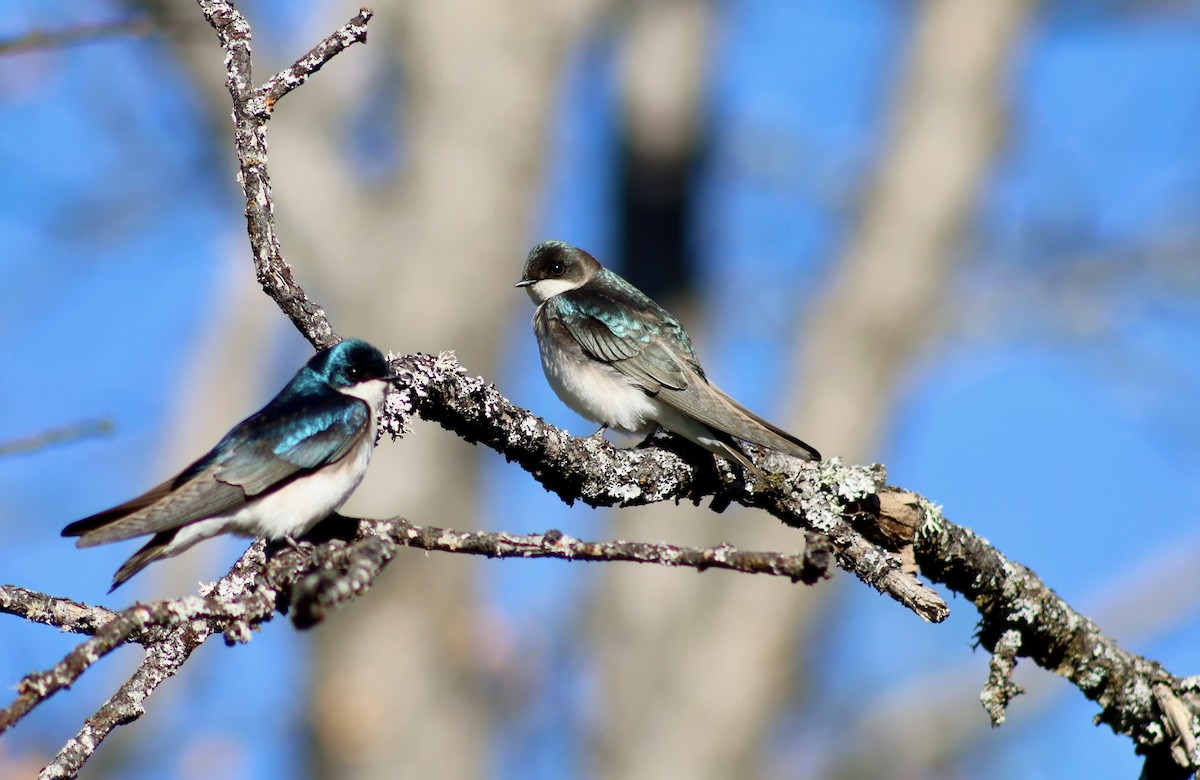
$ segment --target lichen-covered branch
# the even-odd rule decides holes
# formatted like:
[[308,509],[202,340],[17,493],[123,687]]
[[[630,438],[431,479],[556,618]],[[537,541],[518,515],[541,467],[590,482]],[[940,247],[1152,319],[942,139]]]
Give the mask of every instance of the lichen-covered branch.
[[592,506],[636,506],[666,500],[701,500],[710,496],[717,511],[734,502],[766,510],[789,525],[819,533],[827,539],[841,567],[926,619],[937,623],[949,615],[944,600],[905,570],[901,559],[869,541],[848,522],[864,501],[869,506],[885,483],[882,469],[843,466],[835,459],[819,464],[802,463],[780,455],[764,454],[762,461],[773,474],[771,485],[751,482],[741,470],[666,438],[662,447],[623,451],[597,439],[577,439],[508,401],[494,386],[468,374],[452,355],[433,356],[417,354],[394,359],[400,392],[390,397],[380,426],[394,436],[404,435],[412,413],[436,421],[469,441],[483,443],[525,468],[543,485],[569,503],[579,499]]
[[68,687],[93,664],[119,646],[133,640],[134,635],[143,631],[151,622],[164,623],[186,608],[184,602],[166,602],[153,606],[138,606],[116,615],[97,629],[94,636],[78,646],[50,670],[29,674],[17,684],[17,698],[7,707],[0,710],[0,734],[7,730],[37,705],[62,689]]
[[[1002,659],[993,668],[1001,687],[999,696],[986,687],[992,720],[1002,717],[1004,704],[1013,691],[1005,688],[1004,666],[1022,656],[1070,681],[1103,709],[1095,718],[1134,740],[1137,750],[1157,765],[1174,767],[1186,777],[1200,768],[1200,757],[1195,746],[1200,730],[1200,677],[1181,678],[1171,674],[1160,664],[1124,649],[1093,622],[1073,609],[1032,571],[1010,559],[970,530],[947,521],[937,508],[912,492],[890,487],[883,494],[882,513],[894,531],[912,540],[914,557],[922,575],[968,598],[980,613],[979,643]],[[1184,720],[1160,704],[1161,692],[1169,692],[1172,702],[1190,713]],[[1181,734],[1177,726],[1185,720],[1188,726]]]
[[[726,544],[709,547],[689,547],[633,541],[582,541],[554,529],[535,534],[463,531],[413,524],[401,517],[384,520],[356,519],[336,516],[320,524],[309,538],[316,542],[307,558],[298,556],[287,546],[265,548],[267,555],[252,546],[233,571],[245,579],[258,568],[273,566],[271,583],[280,590],[288,590],[291,608],[305,601],[292,590],[294,585],[315,594],[326,586],[313,583],[292,582],[298,577],[316,574],[355,581],[345,596],[356,596],[367,589],[399,547],[497,558],[546,558],[598,562],[631,562],[701,570],[720,569],[748,574],[768,574],[811,585],[829,575],[831,552],[821,534],[806,534],[804,551],[795,554],[741,550]],[[207,600],[192,598],[135,606],[122,613],[9,585],[0,585],[0,612],[97,639],[82,646],[84,654],[100,656],[122,643],[152,645],[162,640],[162,631],[196,619],[250,622],[267,618],[273,611],[264,600],[260,608],[248,606],[245,585],[235,593],[219,583]],[[22,686],[47,690],[41,682],[49,673],[30,675]],[[338,596],[337,604],[349,598]],[[267,599],[265,592],[254,598]]]
[[418,527],[401,520],[384,521],[398,543],[419,549],[481,555],[491,558],[555,558],[580,561],[645,563],[673,567],[686,567],[700,570],[719,569],[750,574],[765,574],[783,577],[810,585],[827,577],[831,563],[829,550],[822,536],[808,533],[804,552],[797,554],[744,551],[727,544],[699,548],[640,542],[579,540],[552,528],[541,534],[518,535],[507,533],[465,532],[429,527]]
[[[882,469],[845,467],[835,461],[813,466],[778,459],[765,461],[774,477],[771,486],[751,485],[740,473],[667,439],[661,447],[621,452],[599,441],[575,439],[508,401],[494,386],[468,375],[453,356],[406,355],[393,360],[401,377],[381,423],[394,436],[404,435],[413,414],[433,420],[467,440],[487,445],[532,474],[540,483],[569,503],[579,499],[593,506],[626,506],[670,499],[699,501],[708,496],[717,512],[733,501],[764,509],[786,523],[825,536],[840,566],[929,620],[942,620],[949,610],[939,596],[912,576],[916,571],[970,597],[984,616],[983,645],[992,652],[1003,635],[996,684],[1003,684],[1008,665],[1021,655],[1072,680],[1106,708],[1102,718],[1153,757],[1165,752],[1179,766],[1200,766],[1192,750],[1170,750],[1170,745],[1196,744],[1180,736],[1169,737],[1160,711],[1146,707],[1146,698],[1126,694],[1164,685],[1195,714],[1199,711],[1191,684],[1166,674],[1155,664],[1123,652],[1107,654],[1115,663],[1101,670],[1094,658],[1120,648],[1097,630],[1077,631],[1091,623],[1073,611],[1038,579],[965,530],[951,524],[913,494],[886,486]],[[267,276],[276,281],[263,287],[314,346],[326,346],[334,337],[326,319],[295,303],[308,300],[277,251],[269,207],[247,222],[261,280]],[[239,159],[254,159],[260,151],[265,178],[265,138],[237,133]],[[1029,622],[1028,597],[1047,608],[1039,614],[1057,619]],[[992,717],[1001,717],[1008,688],[993,699]],[[231,66],[231,94],[236,105],[244,91],[236,90]],[[246,184],[248,215],[257,190]],[[275,246],[275,253],[260,252],[262,246]],[[1023,592],[1028,599],[1013,600],[1014,592]],[[338,592],[352,596],[354,586]]]
[[[266,573],[270,572],[264,552],[265,543],[260,540],[251,545],[227,575],[204,595],[146,605],[137,605],[114,615],[113,620],[99,629],[94,639],[82,644],[48,674],[56,672],[74,656],[82,655],[95,662],[92,652],[113,650],[108,639],[124,633],[127,641],[133,641],[139,631],[147,634],[145,656],[133,674],[84,724],[76,736],[69,740],[39,775],[40,780],[74,777],[112,730],[140,718],[145,712],[145,703],[163,681],[174,675],[190,657],[193,651],[214,634],[224,632],[227,642],[248,641],[246,626],[261,624],[273,616],[275,609],[275,593]],[[68,684],[83,671],[68,667],[60,680]],[[43,691],[25,710],[39,704],[56,689]],[[14,706],[20,704],[25,693],[22,689]],[[105,641],[95,643],[104,634]]]
[[[389,406],[393,417],[385,422],[397,436],[407,426],[406,412],[413,409],[472,440],[481,440],[527,468],[545,485],[569,502],[579,498],[593,505],[630,505],[668,499],[714,497],[714,506],[723,507],[734,501],[765,508],[788,524],[826,534],[841,566],[930,621],[941,621],[949,611],[940,597],[902,569],[900,561],[861,536],[843,518],[843,504],[873,495],[875,478],[863,472],[847,472],[844,482],[828,472],[817,481],[815,468],[794,466],[777,481],[778,490],[758,490],[724,467],[702,478],[695,467],[678,458],[657,461],[657,483],[646,490],[625,480],[612,480],[613,473],[581,470],[581,459],[559,464],[551,451],[572,440],[566,433],[514,406],[479,378],[470,378],[454,357],[407,356],[404,379],[398,384],[408,394],[408,401]],[[300,82],[337,51],[365,36],[365,25],[371,14],[365,11],[262,88],[251,88],[250,27],[229,3],[218,0],[198,0],[206,16],[216,31],[226,52],[227,83],[234,106],[235,142],[246,203],[247,225],[260,283],[303,335],[318,349],[338,340],[322,310],[308,299],[282,255],[273,223],[267,162],[265,126],[270,117],[271,96],[287,93],[284,85]],[[532,434],[523,441],[507,425]],[[442,403],[421,404],[435,392]],[[618,461],[612,468],[628,469]],[[617,454],[610,446],[600,450]],[[494,405],[499,415],[488,414]]]
[[281,71],[256,90],[257,94],[251,100],[263,100],[263,106],[267,112],[273,110],[275,103],[287,94],[304,83],[333,57],[351,45],[367,42],[367,26],[374,13],[366,8],[361,8],[358,14],[336,31],[318,44],[291,66]]
[[196,648],[219,633],[230,644],[249,641],[252,631],[279,612],[290,612],[294,624],[304,629],[321,621],[331,610],[365,593],[400,547],[502,558],[556,558],[573,560],[638,562],[703,570],[711,568],[779,576],[811,584],[828,574],[829,552],[816,536],[801,555],[743,551],[724,545],[706,549],[637,542],[578,540],[554,530],[532,535],[459,531],[414,525],[405,520],[355,520],[336,516],[314,530],[314,543],[303,551],[259,540],[253,544],[224,578],[197,596],[144,604],[116,612],[5,585],[0,587],[0,610],[77,633],[92,635],[52,668],[26,676],[18,685],[16,698],[0,712],[0,735],[45,700],[74,683],[93,664],[123,644],[143,644],[147,651],[135,674],[91,717],[42,774],[46,777],[72,777],[113,728],[141,717],[145,701],[162,681],[176,673]]
[[639,542],[579,540],[554,529],[538,534],[517,535],[505,532],[473,532],[416,526],[400,518],[378,521],[360,520],[356,538],[351,544],[325,552],[312,573],[298,580],[291,590],[291,616],[295,625],[304,629],[320,621],[330,609],[352,599],[364,591],[392,557],[397,545],[425,550],[485,556],[491,558],[548,558],[600,562],[635,562],[701,570],[722,569],[750,574],[768,574],[810,584],[828,576],[830,552],[820,535],[810,534],[802,554],[744,551],[725,544],[705,549]]
[[366,41],[367,24],[373,14],[364,8],[352,19],[294,63],[259,87],[252,86],[251,29],[245,18],[226,0],[198,0],[201,10],[216,32],[225,52],[226,82],[233,104],[234,141],[239,165],[238,177],[245,196],[245,214],[259,283],[312,343],[319,348],[330,346],[337,340],[322,308],[311,300],[295,281],[291,266],[284,260],[274,222],[271,186],[267,168],[266,125],[277,101],[305,81],[331,58],[352,44]]
[[[507,401],[494,387],[475,377],[468,377],[452,356],[409,355],[396,359],[402,393],[389,399],[385,429],[401,435],[412,412],[437,421],[466,439],[489,445],[526,469],[547,488],[567,501],[580,500],[594,506],[628,506],[670,499],[698,500],[711,495],[717,508],[734,501],[769,511],[787,524],[826,534],[841,566],[930,620],[946,607],[909,573],[911,569],[966,596],[981,612],[980,644],[993,653],[1003,636],[1002,654],[1027,658],[1069,680],[1104,708],[1098,719],[1132,738],[1143,752],[1170,748],[1161,711],[1151,694],[1154,685],[1166,685],[1195,715],[1200,714],[1200,680],[1182,679],[1167,673],[1160,665],[1125,650],[1067,604],[1028,569],[1008,559],[968,529],[949,523],[936,509],[911,492],[885,485],[882,469],[843,466],[833,460],[814,466],[778,459],[765,461],[777,480],[767,490],[751,485],[734,468],[712,464],[709,456],[657,448],[623,452],[595,439],[575,439]],[[993,697],[992,717],[1000,717],[1006,697]],[[1193,756],[1191,767],[1200,768],[1200,757]]]
[[12,585],[0,585],[0,612],[22,617],[30,621],[56,627],[64,631],[89,635],[94,635],[98,628],[112,620],[117,614],[103,607],[91,606],[69,599],[51,596]]
[[1012,698],[1024,692],[1012,679],[1021,642],[1021,633],[1010,628],[997,640],[989,664],[989,673],[983,689],[980,694],[980,702],[989,716],[993,727],[1001,725],[1006,719],[1006,709]]
[[183,629],[170,632],[164,639],[149,646],[143,660],[131,676],[98,711],[86,720],[80,731],[63,746],[55,757],[39,774],[39,780],[62,780],[75,777],[103,740],[118,726],[130,723],[145,714],[145,702],[161,683],[176,673],[208,635],[203,624],[195,630]]

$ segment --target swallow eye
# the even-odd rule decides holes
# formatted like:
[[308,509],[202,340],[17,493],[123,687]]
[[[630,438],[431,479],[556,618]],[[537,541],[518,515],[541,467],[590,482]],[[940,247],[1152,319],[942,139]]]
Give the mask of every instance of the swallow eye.
[[349,366],[346,370],[346,375],[348,379],[357,380],[361,377],[362,371],[360,367],[356,366]]
[[550,273],[554,276],[561,276],[565,271],[565,265],[561,262],[555,262],[550,268]]

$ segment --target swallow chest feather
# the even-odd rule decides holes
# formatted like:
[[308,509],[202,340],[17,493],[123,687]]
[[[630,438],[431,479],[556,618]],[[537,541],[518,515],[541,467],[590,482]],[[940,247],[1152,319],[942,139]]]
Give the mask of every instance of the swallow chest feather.
[[557,396],[571,409],[587,419],[629,433],[648,434],[657,424],[659,404],[644,392],[636,382],[611,366],[587,355],[561,324],[545,316],[540,306],[533,321],[545,376]]
[[302,535],[319,521],[341,507],[362,481],[368,466],[374,446],[375,424],[373,419],[369,429],[357,445],[338,462],[315,473],[301,478],[253,502],[241,510],[236,525],[241,533],[275,539]]

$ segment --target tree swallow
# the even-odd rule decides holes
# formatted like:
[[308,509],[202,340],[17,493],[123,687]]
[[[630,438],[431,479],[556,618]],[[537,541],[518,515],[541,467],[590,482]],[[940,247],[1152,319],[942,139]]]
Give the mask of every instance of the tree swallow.
[[740,445],[740,440],[806,460],[820,460],[817,450],[752,413],[709,382],[684,329],[674,317],[622,277],[605,268],[588,252],[561,241],[545,241],[531,249],[518,287],[523,287],[538,306],[532,319],[545,375],[559,398],[574,411],[606,428],[650,436],[658,426],[681,436],[762,476]]
[[351,339],[316,353],[266,406],[234,427],[211,451],[170,479],[133,500],[70,524],[62,532],[63,536],[78,536],[77,547],[88,547],[153,533],[153,537],[117,570],[110,592],[150,563],[180,553],[203,539],[224,533],[280,539],[302,535],[341,506],[362,481],[375,444],[376,420],[392,373],[381,351],[362,341]]

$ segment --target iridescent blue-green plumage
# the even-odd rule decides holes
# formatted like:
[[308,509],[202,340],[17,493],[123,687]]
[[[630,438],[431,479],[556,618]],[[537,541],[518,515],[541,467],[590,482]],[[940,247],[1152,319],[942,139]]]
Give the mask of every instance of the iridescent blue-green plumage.
[[663,387],[683,391],[688,385],[687,369],[704,379],[705,375],[688,336],[678,321],[664,309],[623,278],[602,267],[589,282],[579,288],[551,297],[544,305],[543,316],[560,321],[588,353],[596,358],[613,364],[655,393]]
[[239,486],[250,498],[303,473],[337,461],[354,446],[370,422],[371,412],[364,402],[336,391],[321,382],[299,391],[291,385],[257,415],[247,419],[230,431],[206,457],[189,468],[181,478],[212,468],[214,476],[221,482]]
[[[374,437],[376,404],[382,400],[384,381],[391,373],[381,352],[365,342],[349,339],[315,355],[266,406],[231,429],[212,450],[173,477],[133,500],[67,525],[62,535],[79,537],[78,546],[86,547],[153,533],[155,537],[117,572],[114,587],[153,560],[174,554],[205,537],[229,531],[277,538],[304,531],[327,513],[325,503],[340,503],[359,482],[368,462]],[[316,480],[292,490],[305,480]]]

